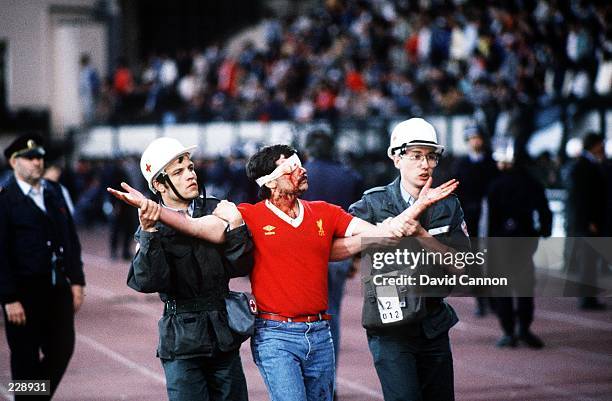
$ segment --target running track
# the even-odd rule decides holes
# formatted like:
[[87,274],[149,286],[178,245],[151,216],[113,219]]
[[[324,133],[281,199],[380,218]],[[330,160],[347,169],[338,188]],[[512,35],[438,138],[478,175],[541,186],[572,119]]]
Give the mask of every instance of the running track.
[[[539,351],[522,348],[511,350],[498,350],[493,345],[500,334],[497,322],[491,315],[479,320],[472,315],[473,300],[468,298],[454,298],[449,301],[457,309],[461,322],[450,331],[454,357],[456,399],[468,401],[502,400],[541,401],[579,400],[583,401],[612,400],[612,302],[608,299],[608,311],[588,313],[577,311],[575,299],[544,298],[536,300],[536,314],[533,329],[546,343],[546,347]],[[118,400],[157,401],[166,399],[163,371],[155,354],[157,335],[157,322],[163,307],[157,296],[135,293],[124,284],[129,263],[108,259],[108,235],[105,229],[81,230],[85,266],[88,284],[86,302],[77,316],[77,337],[75,354],[54,399],[77,401],[113,401]],[[341,401],[366,401],[383,399],[360,322],[361,299],[358,279],[349,281],[343,305],[341,352],[338,373],[338,394]],[[247,342],[240,348],[251,401],[268,401],[264,385],[252,360]],[[10,377],[8,348],[4,336],[0,336],[0,399],[12,399],[6,389]],[[248,279],[239,279],[232,282],[233,289],[245,290],[249,288]]]

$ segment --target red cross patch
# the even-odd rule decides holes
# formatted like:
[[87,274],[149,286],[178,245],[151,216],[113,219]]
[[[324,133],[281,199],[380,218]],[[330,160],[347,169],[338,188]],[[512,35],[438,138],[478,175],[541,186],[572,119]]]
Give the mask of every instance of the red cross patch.
[[151,164],[146,164],[145,166],[146,172],[151,172]]

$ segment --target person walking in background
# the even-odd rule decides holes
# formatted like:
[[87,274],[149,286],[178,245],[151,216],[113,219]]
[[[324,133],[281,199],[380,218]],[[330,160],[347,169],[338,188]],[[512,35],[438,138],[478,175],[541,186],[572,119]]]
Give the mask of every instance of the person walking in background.
[[[3,151],[14,173],[4,187],[0,187],[0,301],[3,307],[7,340],[11,353],[11,376],[13,380],[50,380],[50,395],[34,397],[38,399],[50,399],[56,391],[73,353],[75,341],[74,316],[83,303],[85,280],[82,266],[80,245],[73,221],[59,184],[43,179],[45,151],[40,137],[36,135],[21,135]],[[15,396],[16,400],[25,399],[20,396]]]
[[[509,276],[513,279],[511,293],[498,293],[494,299],[496,312],[504,334],[497,343],[497,347],[516,347],[517,341],[516,324],[518,319],[518,340],[533,348],[543,348],[544,342],[530,331],[534,313],[534,300],[532,295],[535,283],[535,270],[533,256],[538,246],[538,237],[550,237],[552,227],[552,216],[543,186],[521,165],[515,160],[513,144],[508,143],[494,152],[493,156],[497,162],[500,173],[491,183],[488,194],[488,217],[489,237],[494,241],[490,244],[488,254],[492,262],[489,266],[491,275]],[[502,237],[520,237],[515,240],[502,241]],[[538,215],[537,224],[534,220],[534,212]]]
[[[139,212],[140,227],[136,233],[139,249],[132,262],[128,275],[127,285],[137,291],[147,293],[158,292],[165,306],[159,326],[159,339],[157,353],[165,372],[168,396],[171,401],[245,401],[249,399],[239,351],[242,338],[229,329],[225,303],[230,278],[247,275],[253,265],[253,247],[249,232],[235,206],[228,202],[201,196],[191,156],[196,146],[186,148],[173,138],[160,138],[150,143],[142,155],[140,167],[151,191],[159,197],[160,204],[150,201]],[[157,221],[161,208],[176,210],[196,218],[205,215],[222,222],[210,213],[228,220],[227,232],[223,223],[216,230],[224,234],[224,243],[220,245],[187,237]],[[118,201],[126,208],[130,207]]]
[[[118,257],[118,249],[121,253],[119,255],[124,260],[131,260],[132,256],[133,240],[133,234],[138,225],[137,213],[130,207],[124,203],[105,193],[101,188],[100,192],[104,195],[108,196],[111,206],[109,216],[109,228],[110,232],[109,241],[110,255],[113,260]],[[106,165],[102,173],[102,188],[117,186],[122,182],[128,182],[135,186],[134,182],[128,174],[128,157],[122,157],[114,163],[110,163]]]
[[[303,199],[311,201],[322,200],[339,206],[346,211],[350,205],[361,195],[363,178],[353,169],[333,160],[334,142],[329,134],[321,130],[314,130],[307,136],[306,147],[308,159],[304,166],[308,172],[309,190],[303,194]],[[354,274],[352,270],[352,259],[350,259],[328,263],[328,306],[327,313],[331,316],[330,327],[333,341],[336,366],[338,366],[338,358],[340,347],[340,311],[346,279]]]
[[80,58],[79,87],[79,97],[81,104],[81,111],[83,123],[87,126],[91,124],[95,121],[96,115],[97,102],[101,88],[101,81],[98,73],[95,68],[91,65],[91,60],[89,54],[82,54]]
[[43,175],[43,179],[54,182],[59,184],[61,190],[65,201],[70,213],[73,217],[75,212],[74,205],[72,199],[68,190],[60,181],[63,173],[63,169],[58,161],[54,163],[49,163],[46,168]]
[[[479,232],[483,201],[486,197],[489,185],[498,172],[496,165],[486,147],[483,134],[477,125],[465,127],[464,137],[468,145],[468,154],[458,159],[454,169],[454,176],[461,184],[456,193],[461,203],[467,228],[470,235],[473,249],[479,247]],[[477,302],[475,316],[481,317],[486,316],[489,298],[479,296],[475,298]]]
[[578,264],[579,281],[582,285],[581,291],[582,295],[579,301],[579,308],[586,310],[600,310],[605,309],[606,305],[598,300],[592,289],[597,283],[598,267],[602,260],[588,242],[588,237],[596,237],[605,235],[606,212],[607,198],[606,179],[603,164],[605,157],[603,136],[590,131],[583,139],[583,152],[572,166],[569,172],[569,182],[567,206],[567,235],[574,238],[574,256],[571,260]]

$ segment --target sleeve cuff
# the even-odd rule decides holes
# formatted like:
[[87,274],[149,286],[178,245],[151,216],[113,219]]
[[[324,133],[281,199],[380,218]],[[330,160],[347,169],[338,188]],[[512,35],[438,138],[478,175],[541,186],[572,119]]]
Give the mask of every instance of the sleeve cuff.
[[4,305],[18,301],[17,295],[15,294],[10,294],[8,295],[2,296],[0,300],[1,300],[2,305]]
[[233,241],[240,239],[242,239],[242,237],[248,237],[250,234],[247,227],[245,223],[243,223],[243,224],[233,229],[226,231],[226,235],[225,233],[227,243],[228,242]]

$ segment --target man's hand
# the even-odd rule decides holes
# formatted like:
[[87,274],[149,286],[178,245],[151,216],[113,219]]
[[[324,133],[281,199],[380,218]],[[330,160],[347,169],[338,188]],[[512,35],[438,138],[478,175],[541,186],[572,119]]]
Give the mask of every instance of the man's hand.
[[399,220],[402,226],[410,219],[418,219],[423,212],[430,206],[448,196],[458,187],[459,183],[456,179],[452,179],[441,185],[431,190],[432,178],[430,177],[420,192],[419,197],[411,206],[393,219],[394,220]]
[[127,192],[122,192],[109,187],[107,187],[107,191],[118,199],[132,206],[140,208],[142,205],[147,199],[144,195],[124,182],[121,182],[121,187]]
[[427,235],[427,231],[423,228],[418,220],[409,218],[404,222],[404,230],[405,236],[410,237],[423,237]]
[[408,226],[404,220],[390,217],[379,224],[386,228],[391,237],[400,238],[407,235],[406,233]]
[[456,179],[452,179],[446,182],[435,188],[431,188],[432,181],[432,177],[430,177],[420,192],[419,197],[414,204],[419,209],[421,213],[427,208],[440,200],[444,199],[452,193],[458,187],[459,183]]
[[391,224],[392,220],[388,219],[374,226],[362,235],[362,244],[369,246],[373,245],[376,246],[396,246],[404,235],[403,228],[394,226]]
[[19,301],[5,304],[5,309],[9,322],[16,325],[26,325],[26,318],[25,311],[22,305]]
[[79,285],[72,285],[71,287],[73,299],[74,313],[78,312],[78,311],[82,305],[84,300],[84,290],[83,286]]
[[458,187],[459,183],[456,179],[452,179],[446,182],[435,188],[431,189],[432,181],[432,177],[430,177],[424,186],[421,190],[417,202],[419,202],[426,207],[430,206],[436,202],[447,197],[449,195]]
[[157,231],[155,227],[155,223],[159,220],[161,213],[161,205],[151,200],[146,199],[141,205],[138,211],[139,220],[143,231],[152,232]]
[[226,200],[221,200],[215,209],[212,214],[217,217],[229,223],[230,229],[235,228],[243,224],[242,216],[235,204]]

